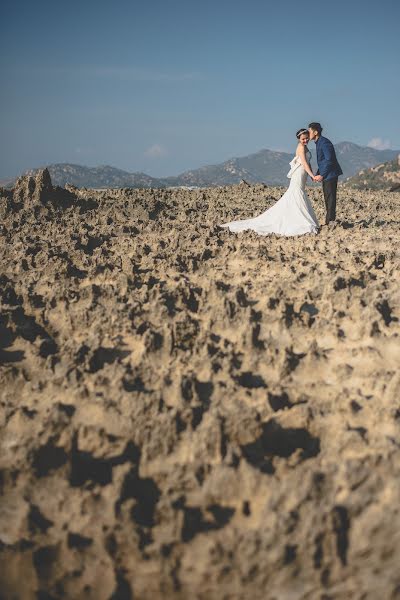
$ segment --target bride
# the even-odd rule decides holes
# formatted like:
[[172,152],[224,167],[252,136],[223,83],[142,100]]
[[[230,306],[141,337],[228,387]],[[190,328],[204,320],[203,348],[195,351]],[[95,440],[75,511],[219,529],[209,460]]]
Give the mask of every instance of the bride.
[[307,129],[301,129],[295,134],[299,141],[295,156],[290,163],[290,170],[287,176],[290,180],[289,187],[282,197],[271,207],[256,217],[248,219],[233,221],[220,225],[220,227],[227,227],[233,233],[250,229],[261,235],[274,233],[286,236],[293,236],[318,232],[319,224],[315,213],[305,190],[308,174],[314,181],[314,176],[310,166],[311,153],[308,149],[309,134]]

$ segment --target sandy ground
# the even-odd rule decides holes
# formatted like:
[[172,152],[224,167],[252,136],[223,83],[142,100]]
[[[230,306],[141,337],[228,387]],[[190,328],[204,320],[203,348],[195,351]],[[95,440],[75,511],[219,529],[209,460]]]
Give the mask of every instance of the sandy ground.
[[[400,598],[400,490],[399,257],[400,193],[339,191],[337,229],[295,238],[263,237],[251,232],[232,233],[216,224],[257,215],[279,198],[284,189],[238,186],[200,190],[111,190],[99,192],[53,189],[46,173],[19,182],[13,195],[3,190],[0,200],[0,398],[1,404],[0,597],[4,600],[155,600],[159,599],[200,600],[392,600]],[[321,189],[309,191],[320,221],[324,215]]]

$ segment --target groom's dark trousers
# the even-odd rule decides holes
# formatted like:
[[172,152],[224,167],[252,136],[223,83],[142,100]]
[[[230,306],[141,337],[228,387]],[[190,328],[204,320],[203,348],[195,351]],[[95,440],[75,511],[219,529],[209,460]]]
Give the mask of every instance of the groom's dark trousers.
[[336,207],[337,191],[338,177],[325,180],[323,180],[322,184],[325,203],[326,209],[326,225],[331,221],[335,221],[336,217]]
[[326,206],[326,224],[336,219],[336,196],[337,192],[338,176],[342,175],[343,171],[338,163],[334,147],[331,141],[323,136],[320,136],[316,143],[318,170],[316,175],[322,175],[323,192]]

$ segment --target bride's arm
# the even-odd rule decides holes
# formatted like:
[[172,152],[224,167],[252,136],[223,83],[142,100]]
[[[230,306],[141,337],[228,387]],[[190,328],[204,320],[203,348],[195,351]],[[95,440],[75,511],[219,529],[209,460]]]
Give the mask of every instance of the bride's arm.
[[304,168],[308,174],[313,180],[314,176],[314,175],[306,158],[305,149],[304,145],[300,145],[298,151],[301,162]]

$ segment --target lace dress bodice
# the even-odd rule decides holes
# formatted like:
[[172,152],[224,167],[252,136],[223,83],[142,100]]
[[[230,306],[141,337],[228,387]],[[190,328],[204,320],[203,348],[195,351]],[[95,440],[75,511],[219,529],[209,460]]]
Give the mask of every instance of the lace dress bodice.
[[[302,167],[301,160],[299,156],[295,155],[293,159],[289,163],[291,168],[290,169],[289,173],[287,175],[288,178],[292,178],[291,177],[294,172],[298,167]],[[307,149],[306,152],[306,159],[309,164],[311,159],[312,155],[309,149]]]

